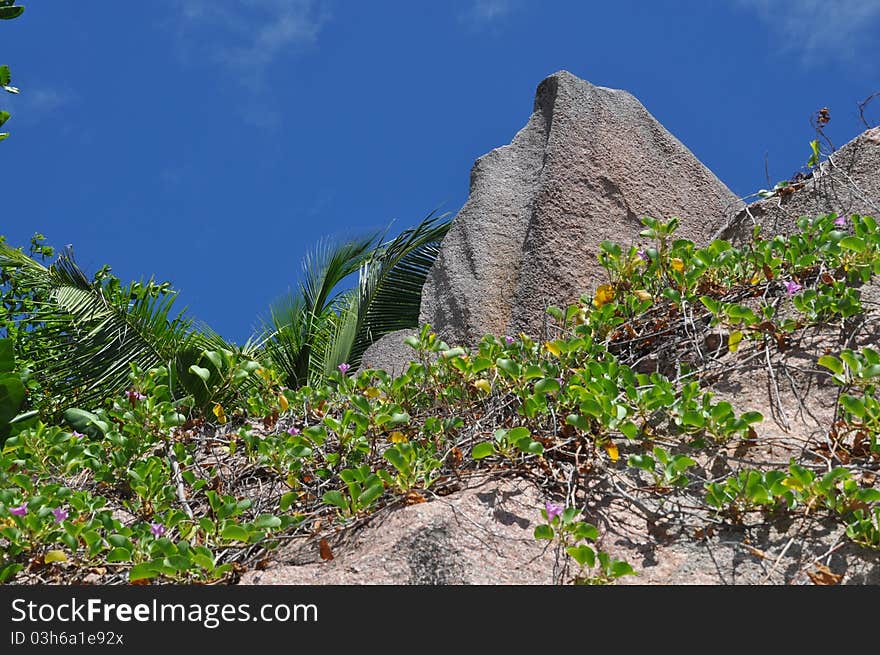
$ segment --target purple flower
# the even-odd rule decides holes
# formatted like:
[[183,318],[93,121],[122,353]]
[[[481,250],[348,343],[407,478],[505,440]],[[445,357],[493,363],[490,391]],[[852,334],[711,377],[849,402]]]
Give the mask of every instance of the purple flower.
[[504,338],[504,339],[507,345],[511,345],[514,343],[515,339],[512,337],[508,335],[507,334]]
[[60,523],[67,519],[69,514],[68,511],[60,507],[52,509],[52,513],[54,517],[56,522]]
[[300,434],[300,430],[298,428],[294,427],[289,427],[291,428],[287,429],[287,433],[292,436],[296,436],[296,435]]
[[84,434],[77,431],[78,430],[73,430],[72,432],[72,436],[76,438],[82,438],[85,436]]
[[842,216],[838,217],[834,220],[834,225],[840,227],[844,227],[847,225],[847,221],[845,217]]
[[338,370],[344,375],[349,371],[351,367],[348,363],[342,363],[338,366]]
[[548,501],[545,505],[547,516],[548,522],[552,522],[554,518],[562,514],[563,510],[563,507],[555,504]]
[[150,531],[153,536],[157,538],[164,536],[166,530],[165,526],[158,522],[150,523]]
[[636,253],[638,257],[640,257],[643,261],[647,262],[650,261],[650,257],[644,249],[639,249]]
[[145,400],[146,396],[133,389],[129,389],[126,393],[128,399],[131,405],[135,406],[139,400],[140,401]]
[[27,513],[27,504],[26,502],[21,505],[17,507],[9,508],[9,513],[14,516],[25,516]]
[[784,283],[786,289],[789,296],[793,295],[799,291],[804,287],[795,281],[791,280]]

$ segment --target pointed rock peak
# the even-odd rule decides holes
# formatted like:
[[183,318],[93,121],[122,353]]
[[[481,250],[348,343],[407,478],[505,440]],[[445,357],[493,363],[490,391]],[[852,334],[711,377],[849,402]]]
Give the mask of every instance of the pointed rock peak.
[[471,172],[470,196],[454,220],[422,291],[420,323],[430,323],[449,344],[473,345],[485,334],[515,334],[521,331],[538,338],[546,328],[546,307],[551,304],[563,307],[595,289],[606,274],[596,258],[601,241],[610,240],[626,245],[643,243],[641,218],[647,216],[667,220],[674,216],[680,219],[678,235],[704,245],[741,205],[735,195],[627,91],[596,86],[562,69],[538,84],[531,118],[509,143],[479,158]]

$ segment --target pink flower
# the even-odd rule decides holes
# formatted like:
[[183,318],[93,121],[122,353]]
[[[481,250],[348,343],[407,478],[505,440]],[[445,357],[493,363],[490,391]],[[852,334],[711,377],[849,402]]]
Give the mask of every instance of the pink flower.
[[793,295],[799,291],[804,287],[793,280],[784,282],[786,289],[789,296]]
[[60,523],[67,519],[69,514],[68,511],[60,507],[52,509],[52,513],[56,521],[56,522]]
[[507,345],[511,345],[514,343],[515,339],[512,337],[508,335],[507,334],[504,338]]
[[139,400],[140,401],[145,400],[146,396],[133,389],[129,389],[126,393],[128,399],[131,405],[135,406]]
[[548,501],[545,505],[547,516],[548,522],[552,522],[554,518],[562,514],[563,510],[563,507],[555,504]]
[[14,516],[19,516],[19,517],[27,515],[27,504],[26,502],[21,505],[17,507],[9,508],[9,513]]
[[157,538],[161,537],[165,534],[166,530],[165,526],[158,522],[150,523],[150,531],[153,536]]
[[294,436],[300,434],[300,430],[295,427],[291,427],[286,431],[289,435]]
[[351,367],[348,363],[342,363],[338,366],[338,370],[344,375],[349,371]]
[[847,225],[847,221],[845,217],[841,216],[842,217],[837,217],[834,221],[834,225],[840,227],[844,227]]

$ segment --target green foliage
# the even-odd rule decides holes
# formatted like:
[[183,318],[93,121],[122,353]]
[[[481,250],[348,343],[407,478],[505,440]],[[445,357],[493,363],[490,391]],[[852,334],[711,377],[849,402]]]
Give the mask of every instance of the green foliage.
[[[273,365],[283,373],[285,383],[293,388],[325,378],[343,364],[356,369],[367,346],[385,334],[400,329],[416,327],[423,283],[439,251],[439,244],[451,224],[444,217],[431,214],[416,227],[406,230],[393,240],[382,242],[380,235],[371,235],[336,245],[323,242],[303,262],[303,280],[297,292],[270,307],[270,317],[259,340]],[[354,273],[358,274],[357,287],[345,291],[338,291],[344,280]]]
[[577,564],[578,570],[571,582],[576,585],[599,585],[613,583],[616,579],[628,575],[637,575],[631,565],[624,560],[615,560],[606,552],[596,549],[593,543],[600,537],[597,528],[593,525],[577,519],[578,513],[574,507],[563,508],[547,502],[546,507],[540,511],[545,522],[537,525],[534,531],[535,540],[547,540],[553,542],[572,560]]
[[[24,6],[15,6],[15,0],[2,0],[0,3],[0,20],[10,20],[19,17],[24,11]],[[7,65],[0,65],[0,85],[7,93],[18,94],[20,89],[11,85],[11,71]],[[2,127],[10,117],[9,112],[0,110],[0,127]],[[0,132],[0,142],[9,137],[9,132]]]
[[[486,335],[474,348],[450,346],[426,325],[406,341],[413,349],[413,363],[396,379],[381,371],[333,367],[304,377],[310,384],[288,385],[294,356],[280,362],[254,342],[240,348],[223,344],[189,325],[182,335],[187,348],[174,347],[145,367],[120,355],[126,374],[102,401],[71,402],[86,396],[65,391],[64,424],[51,413],[10,435],[0,455],[0,530],[11,547],[0,556],[0,577],[16,582],[30,579],[29,562],[64,571],[103,567],[120,572],[127,581],[186,582],[233,581],[242,567],[256,565],[279,540],[317,533],[320,526],[354,522],[388,505],[425,501],[453,489],[462,475],[477,471],[538,476],[552,493],[565,493],[574,465],[596,494],[640,494],[669,509],[685,495],[719,520],[743,521],[748,515],[823,511],[843,524],[851,541],[876,548],[878,491],[852,468],[825,470],[797,461],[784,471],[743,470],[706,480],[706,450],[735,440],[743,448],[760,441],[762,415],[736,409],[700,385],[699,376],[683,366],[672,374],[639,372],[633,364],[644,351],[632,350],[644,335],[655,341],[681,321],[699,329],[727,331],[717,356],[782,347],[811,324],[848,319],[860,301],[858,287],[878,273],[877,225],[870,217],[852,217],[845,226],[833,215],[801,221],[801,234],[757,241],[739,249],[719,240],[703,248],[675,237],[674,222],[644,221],[651,245],[640,248],[603,243],[600,256],[610,282],[566,308],[549,308],[551,337]],[[4,248],[3,325],[14,344],[15,371],[31,396],[52,394],[52,381],[34,374],[48,352],[64,361],[63,342],[48,340],[42,331],[57,293],[53,269],[37,262],[52,255],[36,238],[29,256]],[[874,461],[878,429],[876,387],[880,355],[870,349],[824,354],[818,363],[841,387],[841,412],[829,437],[860,463]],[[535,538],[553,542],[575,570],[572,583],[608,583],[633,570],[598,548],[599,530],[578,518],[576,510],[552,507],[535,530]],[[107,326],[140,302],[166,302],[171,288],[154,283],[124,287],[104,269],[83,284],[70,269],[65,279],[85,298],[100,298]],[[342,257],[303,292],[334,314],[326,325],[344,317],[323,280],[337,277],[353,257]],[[56,324],[101,335],[101,326],[57,312]],[[56,523],[53,509],[70,515]]]
[[744,470],[720,483],[710,483],[706,485],[706,501],[709,506],[739,521],[746,512],[760,510],[769,512],[801,506],[813,509],[823,507],[843,518],[847,526],[847,535],[856,542],[872,548],[880,548],[880,533],[877,529],[877,518],[880,514],[880,489],[861,486],[849,470],[840,466],[821,475],[792,461],[787,471],[772,470],[764,472],[753,469]]
[[13,351],[14,342],[11,338],[0,339],[0,448],[13,430],[13,420],[17,417],[24,406],[26,395],[26,390],[19,373],[16,373],[16,369]]
[[817,363],[832,372],[834,382],[842,387],[839,403],[843,420],[836,425],[833,436],[840,440],[852,436],[855,442],[867,438],[872,453],[880,453],[878,438],[880,434],[880,353],[872,348],[866,347],[857,352],[850,349],[843,349],[838,356],[826,355],[819,358]]
[[632,455],[627,461],[628,465],[645,471],[652,477],[654,486],[658,490],[663,490],[672,487],[684,487],[690,482],[686,473],[688,469],[696,465],[696,461],[685,455],[676,455],[672,456],[664,449],[659,446],[655,446],[652,451],[652,455]]

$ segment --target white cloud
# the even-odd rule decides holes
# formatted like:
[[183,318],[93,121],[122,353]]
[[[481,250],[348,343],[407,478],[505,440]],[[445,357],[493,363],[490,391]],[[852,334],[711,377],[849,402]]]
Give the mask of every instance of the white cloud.
[[175,22],[179,54],[186,63],[196,66],[216,66],[219,84],[230,84],[245,90],[248,96],[237,101],[238,109],[246,123],[264,129],[275,129],[280,123],[280,113],[274,102],[269,77],[271,65],[302,50],[316,45],[320,31],[329,18],[324,0],[170,0],[178,10]]
[[226,65],[248,75],[251,80],[260,79],[268,66],[279,58],[300,48],[314,45],[327,16],[314,0],[180,0],[174,0],[180,11],[181,47],[188,59],[203,58]]
[[510,13],[512,9],[512,4],[510,0],[475,0],[472,10],[473,15],[477,20],[492,21],[501,18]]
[[480,28],[495,25],[507,17],[518,7],[519,0],[472,0],[469,6],[464,10],[460,16],[463,22],[473,28]]
[[819,60],[832,58],[847,61],[857,60],[867,47],[875,43],[877,32],[880,28],[880,0],[737,0],[738,4],[757,13],[758,17],[767,24],[770,30],[780,35],[780,49],[797,52],[804,57],[806,63],[814,63]]

